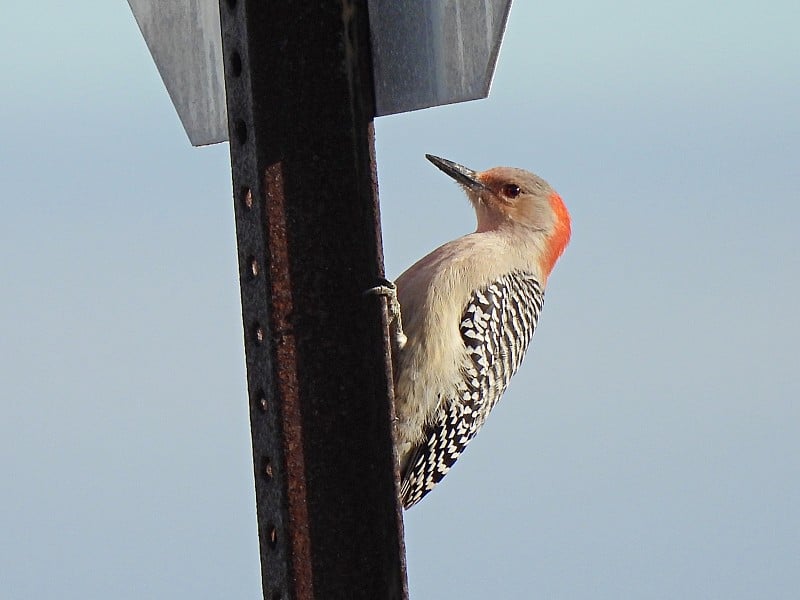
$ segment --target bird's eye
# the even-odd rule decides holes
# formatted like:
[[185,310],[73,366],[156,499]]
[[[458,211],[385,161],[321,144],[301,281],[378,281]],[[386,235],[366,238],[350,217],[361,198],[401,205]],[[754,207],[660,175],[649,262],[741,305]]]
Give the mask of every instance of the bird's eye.
[[505,184],[502,190],[504,195],[509,198],[514,198],[518,197],[521,191],[518,185],[514,184]]

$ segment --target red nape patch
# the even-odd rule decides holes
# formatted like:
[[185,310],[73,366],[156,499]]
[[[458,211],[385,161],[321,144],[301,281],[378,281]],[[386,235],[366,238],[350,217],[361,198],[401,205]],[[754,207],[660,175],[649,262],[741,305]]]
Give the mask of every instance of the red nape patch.
[[547,274],[549,275],[558,259],[561,255],[568,244],[571,236],[571,219],[568,211],[561,197],[554,191],[548,198],[556,219],[554,231],[549,241],[549,247],[543,259],[545,269]]

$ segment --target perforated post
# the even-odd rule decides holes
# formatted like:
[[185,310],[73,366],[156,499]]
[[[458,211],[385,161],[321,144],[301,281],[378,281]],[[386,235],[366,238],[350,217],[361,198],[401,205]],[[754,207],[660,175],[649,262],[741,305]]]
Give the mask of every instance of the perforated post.
[[392,451],[390,370],[383,301],[363,294],[383,274],[372,126],[374,111],[366,0],[320,2],[279,0],[220,0],[241,290],[264,599],[407,599],[401,513],[397,501],[397,475]]

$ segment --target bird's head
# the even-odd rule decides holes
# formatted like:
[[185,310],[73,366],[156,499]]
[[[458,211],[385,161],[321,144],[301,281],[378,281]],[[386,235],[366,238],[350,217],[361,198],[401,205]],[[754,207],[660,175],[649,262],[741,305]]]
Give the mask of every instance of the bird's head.
[[500,230],[508,228],[512,231],[526,232],[541,239],[545,254],[542,258],[548,274],[570,241],[571,223],[569,214],[560,196],[548,183],[536,175],[522,169],[507,167],[497,167],[481,172],[474,171],[454,162],[427,154],[427,159],[459,183],[464,189],[476,211],[478,232]]

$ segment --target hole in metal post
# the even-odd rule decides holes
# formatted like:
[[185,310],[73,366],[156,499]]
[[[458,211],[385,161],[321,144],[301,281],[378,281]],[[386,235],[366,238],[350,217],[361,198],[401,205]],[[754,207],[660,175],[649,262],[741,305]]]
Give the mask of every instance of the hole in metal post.
[[235,133],[238,142],[243,145],[247,142],[248,136],[248,131],[246,123],[241,119],[237,119],[234,125]]
[[263,472],[267,479],[270,480],[273,478],[273,469],[271,461],[269,458],[265,458],[264,461]]
[[253,337],[255,342],[259,345],[263,343],[265,336],[264,330],[262,326],[257,322],[253,326]]
[[255,395],[255,405],[263,411],[266,411],[268,407],[268,402],[263,390],[258,390]]
[[252,256],[248,258],[249,271],[252,277],[257,277],[260,272],[260,265],[255,257]]
[[252,191],[249,187],[243,187],[241,194],[242,201],[245,207],[249,210],[253,208],[253,203],[254,203]]
[[236,50],[231,54],[230,63],[233,75],[237,77],[241,76],[243,66],[241,56]]
[[275,548],[277,544],[277,530],[274,524],[268,524],[268,541],[271,548]]

